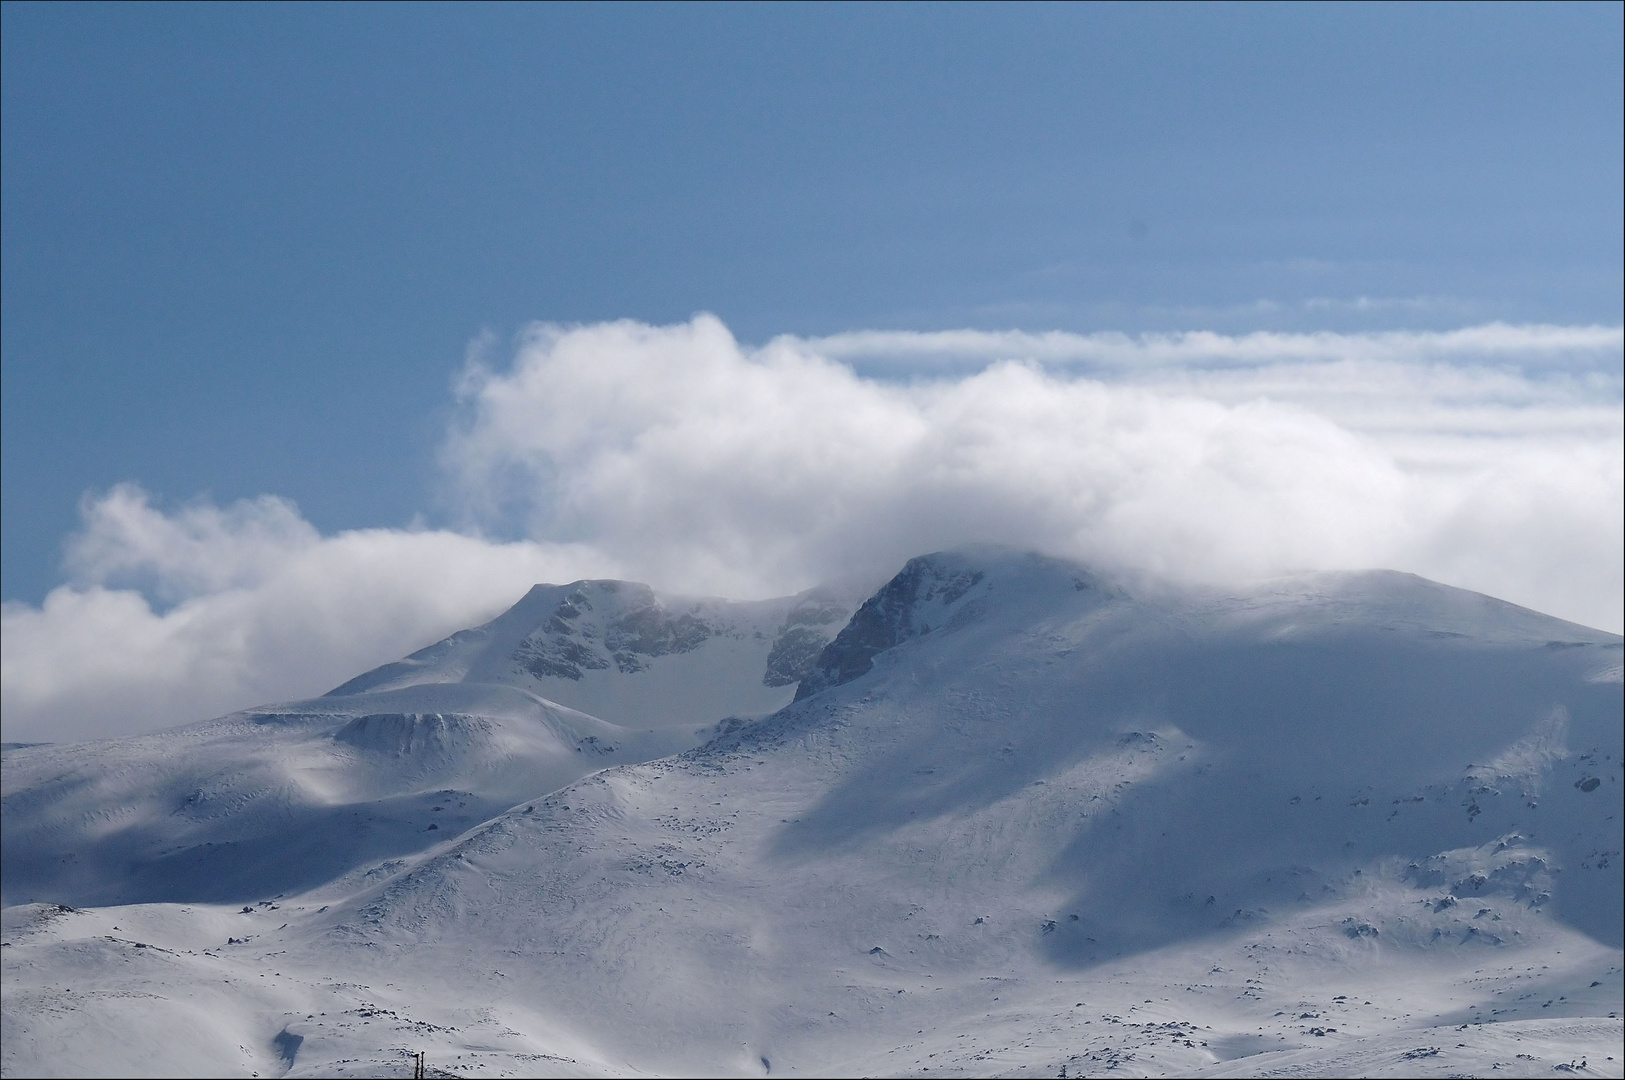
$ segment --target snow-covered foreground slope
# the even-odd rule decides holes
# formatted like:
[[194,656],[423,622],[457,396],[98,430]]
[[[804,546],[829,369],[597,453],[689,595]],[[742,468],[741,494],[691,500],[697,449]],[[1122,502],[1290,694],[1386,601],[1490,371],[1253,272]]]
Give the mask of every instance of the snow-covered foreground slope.
[[[442,842],[289,895],[247,904],[166,903],[70,911],[39,904],[7,908],[3,1064],[7,1075],[99,1073],[406,1075],[412,1050],[457,1075],[1559,1075],[1622,1075],[1621,639],[1400,574],[1321,576],[1238,597],[1123,589],[1070,564],[994,551],[917,559],[852,618],[785,709],[675,756],[616,765],[533,795]],[[7,831],[19,815],[8,763]]]

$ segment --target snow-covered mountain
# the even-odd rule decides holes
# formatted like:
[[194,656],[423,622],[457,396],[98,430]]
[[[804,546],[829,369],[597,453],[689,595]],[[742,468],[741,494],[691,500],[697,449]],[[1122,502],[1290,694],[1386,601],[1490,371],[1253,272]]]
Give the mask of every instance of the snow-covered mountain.
[[504,615],[352,680],[321,698],[256,708],[224,718],[85,748],[45,745],[6,754],[1,880],[6,904],[41,900],[80,905],[162,901],[238,901],[314,887],[360,866],[421,850],[522,800],[608,766],[683,751],[717,733],[718,725],[764,714],[789,702],[799,681],[857,604],[825,589],[758,603],[662,597],[646,586],[616,581],[581,581],[565,586],[537,586]]
[[[733,622],[606,582],[535,591],[508,615],[310,701],[132,741],[8,752],[5,765],[6,893],[55,902],[86,881],[186,881],[162,853],[228,821],[313,867],[271,895],[125,893],[167,902],[74,911],[36,902],[6,908],[4,1072],[406,1074],[409,1051],[456,1075],[1450,1075],[1622,1075],[1622,639],[1402,574],[1320,575],[1235,595],[1112,582],[1070,563],[993,549],[916,558],[855,612],[770,713],[708,698],[703,707],[617,686],[670,670],[668,696],[685,693],[682,657],[755,657],[753,695],[792,628],[799,600]],[[416,848],[377,823],[364,843],[343,813],[390,803]],[[499,694],[509,711],[461,698],[420,709],[413,694]],[[51,844],[96,870],[83,877],[43,867]],[[235,808],[209,819],[207,778],[219,775]],[[688,738],[706,720],[703,744],[663,757],[659,739]],[[623,755],[577,766],[591,738]]]

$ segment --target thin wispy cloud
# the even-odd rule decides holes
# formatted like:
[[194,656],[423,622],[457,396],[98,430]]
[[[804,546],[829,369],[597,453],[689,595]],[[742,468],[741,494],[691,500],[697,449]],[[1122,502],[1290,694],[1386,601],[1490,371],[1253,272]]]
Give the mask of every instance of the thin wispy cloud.
[[811,338],[781,338],[823,357],[846,361],[897,359],[947,361],[1025,359],[1049,364],[1092,365],[1129,370],[1176,365],[1225,366],[1258,366],[1290,362],[1345,361],[1524,363],[1541,364],[1578,357],[1615,357],[1625,345],[1622,327],[1490,324],[1447,331],[1396,331],[1361,333],[1289,333],[1264,331],[1231,335],[1205,331],[1139,334],[958,330],[931,332],[865,330]]
[[265,700],[309,694],[500,610],[533,582],[615,574],[683,592],[746,597],[785,593],[834,577],[882,577],[915,553],[971,542],[1001,542],[1087,560],[1104,568],[1222,586],[1286,573],[1382,566],[1415,572],[1603,628],[1621,628],[1625,493],[1620,327],[1488,325],[1441,333],[1174,335],[862,332],[743,345],[715,317],[666,327],[627,322],[530,328],[507,356],[482,343],[455,386],[455,418],[442,449],[444,489],[463,530],[370,530],[322,536],[281,499],[160,511],[140,490],[123,486],[85,502],[83,532],[70,544],[69,579],[39,607],[10,603],[4,611],[4,712],[8,738],[60,738],[177,723]]

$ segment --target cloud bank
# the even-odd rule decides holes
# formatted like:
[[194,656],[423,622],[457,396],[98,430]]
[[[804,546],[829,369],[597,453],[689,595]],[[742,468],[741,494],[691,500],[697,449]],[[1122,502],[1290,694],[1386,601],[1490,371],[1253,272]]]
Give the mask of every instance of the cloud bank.
[[[1606,627],[1621,622],[1621,331],[1617,328],[1485,327],[1443,334],[1178,336],[869,333],[741,347],[716,318],[675,325],[534,326],[502,370],[472,363],[458,391],[462,414],[444,450],[448,474],[472,521],[510,515],[533,537],[593,543],[642,576],[681,587],[747,595],[789,589],[850,569],[881,573],[922,550],[973,541],[999,541],[1197,581],[1226,582],[1303,570],[1379,566],[1412,570]],[[933,360],[912,380],[859,375],[853,364]],[[979,364],[967,374],[932,374],[966,360]]]
[[7,602],[0,631],[0,709],[7,741],[62,741],[155,729],[266,702],[314,696],[367,669],[502,611],[532,582],[617,573],[619,569],[585,548],[524,542],[501,544],[444,531],[362,530],[322,538],[286,500],[268,497],[220,508],[202,504],[163,514],[137,487],[125,485],[83,503],[84,530],[72,540],[67,561],[73,580],[51,592],[40,607]]
[[442,451],[445,491],[463,532],[374,530],[321,537],[282,499],[160,512],[134,487],[89,499],[66,565],[71,578],[38,608],[8,603],[3,619],[6,738],[61,738],[189,720],[258,701],[312,693],[499,610],[535,581],[616,574],[680,591],[747,597],[786,593],[829,578],[879,578],[916,553],[968,542],[1001,542],[1183,580],[1222,584],[1309,570],[1381,566],[1407,570],[1617,632],[1622,614],[1625,487],[1620,328],[1486,325],[1447,333],[1180,335],[865,332],[744,346],[713,316],[663,328],[633,322],[529,328],[510,357],[471,359],[455,388],[457,414]]

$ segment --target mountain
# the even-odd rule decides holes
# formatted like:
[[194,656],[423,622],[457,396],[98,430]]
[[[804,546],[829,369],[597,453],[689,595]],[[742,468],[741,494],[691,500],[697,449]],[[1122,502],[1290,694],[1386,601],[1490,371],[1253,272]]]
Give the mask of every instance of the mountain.
[[[849,617],[778,711],[710,727],[702,745],[660,757],[654,740],[678,728],[657,718],[627,759],[556,785],[538,771],[533,793],[488,813],[469,798],[467,831],[279,897],[66,910],[39,902],[6,909],[5,1073],[88,1071],[385,1075],[421,1048],[433,1067],[458,1075],[1393,1075],[1622,1073],[1622,639],[1404,574],[1320,575],[1233,594],[1112,580],[1075,564],[1002,550],[967,550],[916,558]],[[634,698],[588,685],[676,666],[682,611],[643,637],[618,632],[623,610],[584,590],[594,620],[573,638],[537,616],[573,599],[553,593],[501,631],[496,621],[338,689],[322,703],[455,684],[539,695],[535,724],[579,743],[591,718],[550,703],[531,680],[551,679],[629,708]],[[80,795],[72,814],[99,807],[103,830],[145,813],[135,793],[208,771],[204,751],[243,758],[263,731],[266,769],[357,785],[343,767],[243,715],[104,796]],[[68,816],[34,747],[6,753],[6,835]],[[82,791],[130,767],[131,741],[78,747]],[[469,769],[456,782],[494,805],[514,788]],[[398,748],[420,731],[373,721],[377,738]],[[632,653],[627,640],[659,644],[666,652]],[[265,832],[308,830],[291,817]]]
[[564,586],[538,585],[501,617],[362,675],[320,698],[261,707],[215,720],[85,748],[45,744],[6,752],[1,876],[6,904],[41,900],[87,906],[168,900],[238,902],[317,886],[360,866],[419,851],[522,800],[613,764],[640,761],[690,748],[717,732],[717,725],[767,713],[791,701],[796,684],[856,605],[825,589],[755,604],[660,596],[646,586],[618,581],[580,581]]

